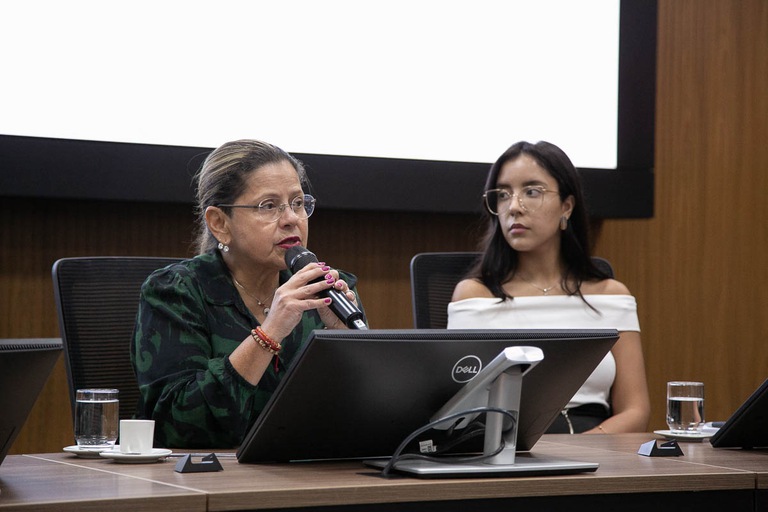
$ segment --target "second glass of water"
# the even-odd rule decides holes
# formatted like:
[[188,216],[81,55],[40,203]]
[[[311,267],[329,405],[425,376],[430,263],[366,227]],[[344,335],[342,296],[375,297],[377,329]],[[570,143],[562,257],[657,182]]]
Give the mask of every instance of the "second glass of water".
[[74,431],[77,445],[85,447],[113,447],[118,437],[119,417],[118,389],[81,389],[76,391],[76,402]]
[[700,382],[680,381],[667,382],[667,423],[672,433],[687,434],[698,433],[705,421],[704,416],[704,384]]

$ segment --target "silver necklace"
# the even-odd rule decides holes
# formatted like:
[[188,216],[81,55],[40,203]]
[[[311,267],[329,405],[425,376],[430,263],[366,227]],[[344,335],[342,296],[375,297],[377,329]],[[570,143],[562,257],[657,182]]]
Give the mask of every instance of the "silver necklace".
[[533,287],[541,291],[546,296],[553,289],[558,286],[558,283],[554,283],[554,284],[548,287],[541,287],[531,281],[520,275],[520,278],[527,283]]
[[258,298],[252,294],[232,275],[233,280],[237,286],[245,292],[249,296],[255,300],[259,306],[263,308],[263,312],[265,316],[269,313],[270,309],[269,305],[263,302]]

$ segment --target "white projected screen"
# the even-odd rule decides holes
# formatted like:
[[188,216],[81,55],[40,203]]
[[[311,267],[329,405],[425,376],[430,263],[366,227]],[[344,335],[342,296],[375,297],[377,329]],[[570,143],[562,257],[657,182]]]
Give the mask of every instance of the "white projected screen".
[[23,0],[0,5],[3,82],[0,97],[0,134],[213,148],[230,139],[257,138],[277,144],[290,152],[468,162],[491,162],[513,142],[547,140],[562,147],[578,167],[609,169],[617,167],[619,0],[425,0],[215,1],[141,0],[128,2]]

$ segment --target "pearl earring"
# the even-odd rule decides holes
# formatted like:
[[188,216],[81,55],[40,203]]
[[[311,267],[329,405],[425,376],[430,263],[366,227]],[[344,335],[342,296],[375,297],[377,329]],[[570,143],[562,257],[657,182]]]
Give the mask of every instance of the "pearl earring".
[[229,252],[229,246],[220,242],[219,241],[217,248],[218,246],[218,249],[224,252],[224,253]]

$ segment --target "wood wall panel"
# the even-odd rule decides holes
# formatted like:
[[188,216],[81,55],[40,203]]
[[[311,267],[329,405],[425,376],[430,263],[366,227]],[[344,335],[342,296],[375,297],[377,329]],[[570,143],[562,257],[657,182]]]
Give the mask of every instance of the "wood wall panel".
[[725,419],[768,375],[768,349],[764,340],[768,333],[765,253],[768,249],[768,202],[764,199],[768,186],[768,1],[659,1],[659,36],[656,123],[656,212],[650,221],[605,221],[598,250],[613,261],[621,277],[638,298],[653,409],[652,428],[664,428],[664,382],[675,379],[694,379],[706,382],[706,415],[712,419]]
[[[674,378],[701,379],[707,384],[707,417],[725,419],[768,374],[768,290],[768,267],[764,262],[768,247],[768,143],[768,2],[761,0],[659,0],[659,31],[656,139],[656,214],[652,220],[605,220],[595,252],[612,260],[619,278],[637,295],[653,406],[651,429],[664,428],[664,383]],[[193,213],[188,205],[138,204],[8,199],[0,202],[2,246],[0,250],[0,337],[44,337],[59,336],[50,273],[54,260],[63,256],[123,254],[177,256],[191,255]],[[473,250],[478,233],[475,216],[343,211],[319,211],[311,218],[310,247],[325,261],[358,274],[360,291],[373,328],[406,328],[412,325],[408,264],[413,253],[435,250]],[[73,441],[63,362],[58,364],[12,452],[56,451]]]
[[[0,251],[0,338],[59,337],[51,273],[53,262],[62,257],[93,255],[134,255],[187,256],[191,238],[191,208],[174,205],[115,203],[51,200],[4,199],[0,204],[0,237],[3,241]],[[23,430],[12,448],[12,453],[55,451],[74,442],[65,367],[62,356],[55,367]]]

